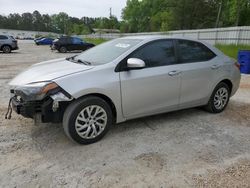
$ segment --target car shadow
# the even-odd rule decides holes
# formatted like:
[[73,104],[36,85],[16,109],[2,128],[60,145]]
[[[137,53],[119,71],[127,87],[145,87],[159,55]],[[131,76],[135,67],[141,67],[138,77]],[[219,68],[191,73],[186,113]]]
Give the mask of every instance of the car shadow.
[[53,50],[55,51],[51,51],[59,54],[70,54],[81,53],[85,51],[69,51],[65,53],[61,53],[56,50]]
[[[137,129],[144,130],[140,128],[146,128],[149,130],[154,131],[160,129],[164,126],[168,126],[168,123],[183,124],[183,122],[195,124],[197,118],[204,118],[209,121],[213,117],[215,122],[217,117],[221,121],[229,120],[234,123],[235,126],[250,126],[250,114],[247,112],[250,112],[250,104],[235,101],[231,101],[225,111],[221,113],[217,114],[212,114],[206,111],[201,108],[193,108],[171,112],[140,118],[129,120],[125,122],[113,125],[111,129],[107,135],[99,143],[106,139],[112,140],[114,135],[118,133],[121,134],[126,134],[132,130]],[[65,136],[63,129],[62,124],[44,124],[37,126],[32,127],[32,139],[39,145],[47,145],[52,143],[67,146],[79,146],[77,143],[73,142]],[[50,147],[46,147],[47,149]]]
[[0,54],[8,55],[15,54],[22,54],[18,51],[13,51],[10,53],[6,53],[0,52]]
[[[121,123],[113,125],[110,130],[108,134],[100,141],[94,144],[82,147],[88,147],[92,145],[99,144],[103,142],[113,142],[116,138],[115,134],[128,134],[132,131],[136,129],[144,130],[142,129],[153,131],[159,129],[164,123],[164,126],[170,122],[177,120],[181,122],[183,120],[188,117],[190,118],[207,113],[197,108],[193,108],[191,109],[183,110],[165,113],[131,120]],[[68,147],[77,146],[75,147],[82,146],[70,140],[65,134],[63,129],[62,124],[43,124],[32,128],[32,133],[31,135],[37,146],[41,151],[51,149],[58,146],[67,148]]]

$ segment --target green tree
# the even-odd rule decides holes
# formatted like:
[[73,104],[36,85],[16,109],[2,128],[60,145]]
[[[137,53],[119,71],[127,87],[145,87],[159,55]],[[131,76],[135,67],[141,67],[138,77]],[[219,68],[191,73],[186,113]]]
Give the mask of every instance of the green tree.
[[51,18],[53,27],[55,27],[55,30],[60,33],[67,34],[69,31],[69,24],[70,26],[69,18],[68,14],[67,14],[63,12],[58,13],[60,14],[53,14]]
[[20,29],[28,30],[32,30],[33,28],[32,29],[32,24],[31,24],[33,21],[33,17],[31,13],[23,13],[21,16],[21,27]]
[[221,7],[221,13],[219,17],[219,27],[227,26],[244,25],[249,25],[249,13],[250,9],[249,4],[249,0],[153,0],[128,0],[126,6],[123,10],[122,17],[124,21],[122,22],[121,27],[123,31],[133,32],[152,31],[164,31],[171,30],[190,29],[213,28],[215,25],[220,7]]

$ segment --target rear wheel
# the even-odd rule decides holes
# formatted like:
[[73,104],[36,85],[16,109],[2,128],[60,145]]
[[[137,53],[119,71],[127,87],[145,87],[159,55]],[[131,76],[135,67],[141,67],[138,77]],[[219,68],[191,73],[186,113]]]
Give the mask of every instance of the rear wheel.
[[2,51],[5,53],[11,53],[11,47],[7,45],[5,45],[2,47]]
[[80,144],[90,144],[99,141],[107,132],[111,126],[113,117],[111,109],[109,105],[102,99],[94,96],[90,96],[79,100],[74,101],[73,103],[69,105],[64,114],[63,120],[63,124],[64,130],[67,136],[73,140]]
[[62,53],[66,53],[67,52],[67,48],[63,46],[61,48],[60,46],[59,52]]
[[227,106],[230,98],[230,90],[227,84],[220,82],[215,88],[212,94],[208,103],[205,107],[206,110],[212,113],[219,113],[223,111]]

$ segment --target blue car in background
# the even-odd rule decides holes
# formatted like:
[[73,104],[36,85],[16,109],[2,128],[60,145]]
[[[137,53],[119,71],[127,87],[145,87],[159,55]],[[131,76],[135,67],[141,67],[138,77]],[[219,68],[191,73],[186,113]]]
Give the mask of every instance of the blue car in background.
[[55,39],[49,38],[41,38],[36,40],[35,39],[35,43],[38,45],[52,45],[52,44],[54,40]]

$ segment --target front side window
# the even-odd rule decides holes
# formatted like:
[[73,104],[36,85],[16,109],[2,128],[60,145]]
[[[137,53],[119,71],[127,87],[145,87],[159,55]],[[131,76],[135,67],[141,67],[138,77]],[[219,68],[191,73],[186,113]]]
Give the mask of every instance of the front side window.
[[153,67],[169,65],[175,64],[176,62],[175,52],[174,47],[173,40],[161,40],[153,42],[152,42],[142,47],[130,55],[129,58],[138,58],[144,61],[146,65],[146,67]]
[[204,45],[198,42],[191,41],[187,40],[178,40],[179,55],[180,59],[180,63],[184,63],[199,62],[206,61],[210,60],[216,56],[211,50]]
[[65,44],[69,43],[70,44],[72,40],[70,39],[72,38],[67,37],[63,37],[59,39],[61,43],[67,43]]

